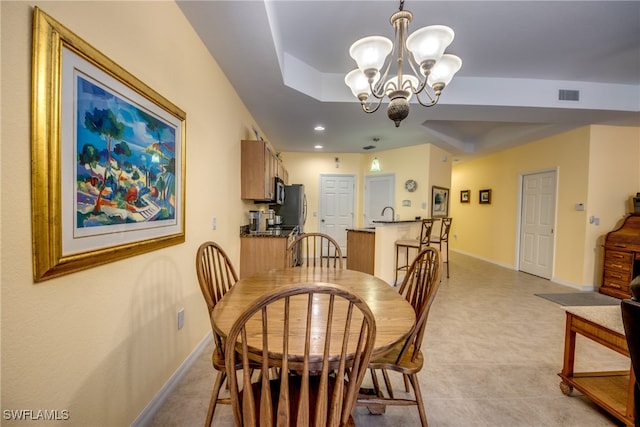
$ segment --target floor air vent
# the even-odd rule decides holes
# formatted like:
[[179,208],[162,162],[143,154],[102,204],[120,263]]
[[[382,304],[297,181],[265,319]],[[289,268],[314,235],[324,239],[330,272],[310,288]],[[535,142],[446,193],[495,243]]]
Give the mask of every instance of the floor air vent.
[[558,99],[562,101],[579,101],[579,91],[577,90],[561,90],[563,89],[559,90],[559,97]]

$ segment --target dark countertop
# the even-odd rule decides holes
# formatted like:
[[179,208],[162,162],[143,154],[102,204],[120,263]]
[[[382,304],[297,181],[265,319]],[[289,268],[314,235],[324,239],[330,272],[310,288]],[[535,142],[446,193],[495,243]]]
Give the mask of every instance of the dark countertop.
[[286,227],[269,229],[264,231],[258,232],[250,232],[248,225],[240,227],[240,237],[267,237],[284,238],[288,237],[295,232],[297,235],[297,227]]
[[346,229],[347,232],[356,232],[371,233],[375,233],[375,228],[373,227],[369,227],[367,228],[350,229]]
[[415,219],[411,220],[395,220],[391,221],[383,220],[376,220],[372,221],[373,223],[382,224],[395,224],[406,223],[421,222],[421,219]]

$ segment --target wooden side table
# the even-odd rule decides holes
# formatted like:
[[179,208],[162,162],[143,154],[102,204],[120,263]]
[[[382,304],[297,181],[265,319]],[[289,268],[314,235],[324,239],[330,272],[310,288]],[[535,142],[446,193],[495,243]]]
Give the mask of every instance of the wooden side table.
[[575,389],[582,393],[598,405],[630,427],[634,426],[634,389],[635,377],[632,367],[627,371],[587,372],[578,373],[574,372],[576,333],[584,336],[624,356],[630,357],[623,327],[620,306],[612,306],[564,307],[566,311],[566,325],[564,355],[564,362],[562,372],[558,374],[561,378],[560,388],[564,394],[569,395]]

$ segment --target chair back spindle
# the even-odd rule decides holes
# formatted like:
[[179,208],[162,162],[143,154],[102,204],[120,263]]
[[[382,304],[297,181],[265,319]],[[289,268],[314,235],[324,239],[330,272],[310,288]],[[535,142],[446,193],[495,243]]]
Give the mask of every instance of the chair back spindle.
[[299,266],[333,268],[343,269],[343,256],[339,244],[331,236],[321,233],[305,233],[298,236],[287,248],[287,255],[288,265],[292,267]]
[[[376,329],[373,314],[364,301],[341,286],[325,283],[309,283],[285,286],[258,299],[238,318],[228,334],[225,355],[231,395],[236,425],[285,425],[344,426],[350,422],[359,389],[372,352]],[[272,379],[263,374],[258,384],[252,384],[250,377],[238,381],[237,372],[232,368],[239,357],[245,371],[252,361],[260,360],[263,373],[274,367],[281,369],[279,378]],[[293,303],[307,305],[307,314],[305,319],[291,319],[289,306]],[[296,355],[290,353],[290,339],[304,339],[304,354]],[[318,303],[324,297],[327,309],[318,314]]]

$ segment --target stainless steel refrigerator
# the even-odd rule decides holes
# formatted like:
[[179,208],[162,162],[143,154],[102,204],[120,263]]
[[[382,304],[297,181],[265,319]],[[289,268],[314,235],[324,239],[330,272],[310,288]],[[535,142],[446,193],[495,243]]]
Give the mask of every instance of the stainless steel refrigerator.
[[282,226],[298,226],[300,234],[304,232],[304,225],[306,221],[307,211],[307,207],[306,196],[304,190],[304,185],[300,184],[285,185],[285,194],[284,203],[275,207],[276,215],[282,216]]

